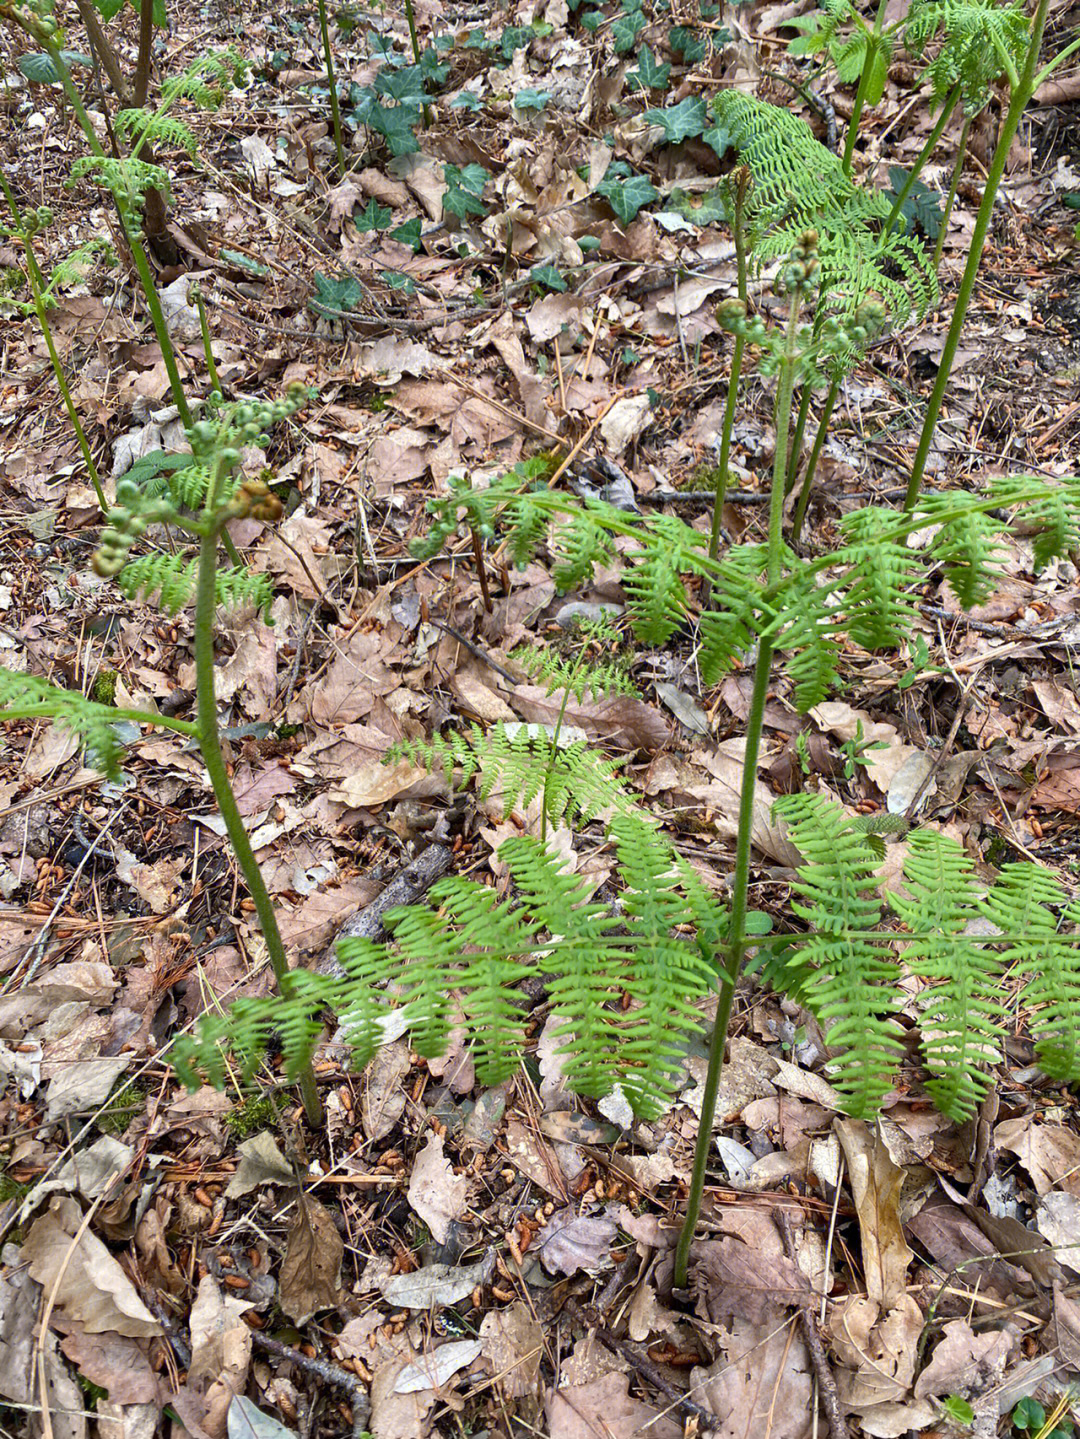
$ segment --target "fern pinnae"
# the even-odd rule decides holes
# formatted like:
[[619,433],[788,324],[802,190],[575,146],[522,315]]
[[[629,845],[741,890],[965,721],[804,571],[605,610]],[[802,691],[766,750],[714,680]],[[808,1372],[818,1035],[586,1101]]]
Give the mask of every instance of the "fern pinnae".
[[1063,920],[1069,929],[1043,948],[1042,966],[1031,974],[1022,999],[1031,1007],[1030,1022],[1035,1041],[1036,1060],[1044,1072],[1057,1082],[1073,1085],[1080,1083],[1080,928],[1080,902],[1074,900],[1064,909]]
[[387,946],[364,936],[347,936],[337,942],[336,953],[345,976],[341,989],[342,1002],[338,1010],[339,1020],[354,1056],[354,1068],[363,1068],[371,1059],[383,1039],[383,1025],[392,1008],[392,1001],[386,990],[386,982],[397,972],[397,962]]
[[904,867],[905,893],[890,894],[887,901],[913,936],[903,949],[904,963],[929,986],[918,997],[922,1043],[931,1077],[926,1087],[940,1110],[958,1123],[970,1118],[994,1083],[986,1067],[999,1061],[1002,1014],[1000,960],[983,943],[965,933],[979,915],[981,899],[973,863],[958,843],[936,832],[921,829],[910,836]]
[[413,1047],[423,1058],[436,1058],[443,1053],[448,1043],[453,1014],[452,989],[460,969],[461,940],[437,911],[418,905],[388,911],[384,921],[394,940],[395,949],[400,952],[400,968],[395,980],[402,996],[403,1007],[407,1008]]
[[793,841],[807,859],[797,870],[792,908],[810,927],[810,933],[799,942],[794,962],[813,965],[816,971],[808,981],[808,1001],[814,1013],[827,1022],[826,1043],[839,1051],[830,1072],[833,1084],[846,1096],[850,1113],[856,1117],[872,1117],[886,1092],[902,1052],[897,1026],[890,1016],[899,1006],[896,990],[897,968],[893,955],[876,939],[858,932],[876,930],[880,913],[874,857],[864,837],[845,816],[841,807],[819,795],[782,796],[773,807],[789,827]]
[[918,574],[915,556],[900,539],[894,537],[896,514],[883,508],[867,507],[847,516],[842,522],[846,540],[844,560],[852,566],[846,578],[845,608],[847,633],[854,642],[869,651],[898,647],[911,630],[916,611],[909,589],[917,582]]

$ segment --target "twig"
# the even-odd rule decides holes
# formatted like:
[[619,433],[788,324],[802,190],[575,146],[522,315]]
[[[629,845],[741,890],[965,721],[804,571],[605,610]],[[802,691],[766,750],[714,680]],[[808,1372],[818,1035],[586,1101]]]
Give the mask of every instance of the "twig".
[[[817,1380],[821,1399],[829,1422],[832,1439],[849,1439],[849,1430],[841,1410],[836,1386],[812,1310],[812,1297],[808,1295],[798,1306],[799,1318]],[[794,1263],[797,1259],[790,1218],[786,1210],[780,1208],[775,1211],[774,1219],[780,1230],[786,1255]]]
[[656,1388],[684,1413],[696,1419],[702,1431],[713,1432],[724,1422],[722,1418],[696,1403],[671,1383],[666,1374],[644,1354],[641,1347],[632,1341],[619,1339],[599,1321],[599,1317],[591,1307],[585,1308],[572,1298],[567,1300],[565,1309],[568,1314],[594,1333],[597,1339],[611,1352],[627,1360],[639,1374]]
[[461,644],[475,656],[509,683],[516,687],[521,683],[520,679],[498,664],[481,648],[456,629],[438,620],[429,618],[428,623],[445,633]]
[[313,624],[318,605],[313,603],[305,615],[295,643],[295,651],[278,704],[279,713],[285,715],[299,677],[308,635]]
[[370,1400],[367,1389],[359,1378],[330,1361],[309,1357],[301,1351],[284,1344],[257,1330],[252,1330],[252,1338],[255,1344],[278,1357],[292,1362],[299,1368],[345,1391],[348,1395],[352,1406],[353,1432],[354,1439],[361,1439],[367,1432],[367,1423],[370,1416]]
[[[453,864],[453,852],[449,845],[431,844],[413,862],[402,870],[370,904],[345,921],[334,940],[355,936],[379,940],[384,936],[383,915],[394,906],[415,903],[437,879],[448,872]],[[344,975],[332,943],[311,967],[315,973],[332,974],[340,977]]]

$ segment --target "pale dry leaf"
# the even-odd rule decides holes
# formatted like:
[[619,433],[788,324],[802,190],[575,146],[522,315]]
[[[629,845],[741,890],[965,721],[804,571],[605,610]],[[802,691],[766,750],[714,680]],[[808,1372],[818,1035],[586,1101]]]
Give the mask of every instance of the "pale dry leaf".
[[226,1188],[226,1198],[238,1198],[265,1184],[292,1185],[296,1183],[296,1176],[293,1168],[282,1153],[274,1137],[266,1130],[237,1145],[239,1163]]
[[293,1432],[280,1423],[277,1419],[261,1410],[244,1396],[239,1394],[231,1402],[227,1418],[227,1439],[294,1439]]
[[580,1271],[595,1273],[611,1264],[610,1252],[617,1233],[617,1225],[609,1218],[578,1215],[569,1207],[552,1214],[536,1235],[533,1245],[548,1273],[570,1276]]
[[[715,782],[703,789],[699,797],[713,809],[712,820],[718,834],[734,839],[737,827],[744,765],[745,739],[740,738],[695,750],[695,760],[713,776]],[[787,839],[783,826],[772,821],[773,794],[765,784],[758,782],[755,787],[752,829],[752,842],[757,849],[780,863],[794,867],[803,861],[798,849]]]
[[137,1340],[115,1333],[88,1334],[82,1326],[74,1324],[59,1343],[63,1353],[76,1367],[83,1378],[105,1390],[112,1401],[123,1405],[155,1403],[159,1398],[159,1381],[150,1364],[147,1353]]
[[550,1390],[546,1399],[547,1439],[631,1439],[646,1435],[653,1439],[681,1439],[684,1427],[670,1416],[660,1412],[629,1394],[629,1375],[612,1372],[590,1382]]
[[140,1405],[121,1405],[105,1398],[99,1398],[95,1410],[98,1439],[154,1439],[160,1417],[160,1406],[155,1403]]
[[885,1309],[891,1309],[906,1291],[907,1271],[913,1255],[905,1239],[898,1205],[905,1172],[893,1163],[885,1146],[874,1132],[862,1120],[836,1120],[834,1128],[844,1150],[852,1193],[859,1220],[862,1257],[868,1297]]
[[1016,1336],[1003,1329],[976,1333],[965,1319],[955,1319],[942,1325],[942,1337],[933,1350],[929,1362],[919,1375],[914,1391],[917,1398],[937,1396],[984,1387],[987,1375],[1000,1373],[1016,1345]]
[[[85,1439],[88,1432],[87,1412],[83,1394],[67,1366],[60,1357],[56,1335],[49,1333],[46,1338],[43,1356],[46,1400],[50,1413],[51,1439]],[[40,1391],[35,1387],[35,1398],[40,1398]]]
[[387,1276],[377,1285],[388,1303],[400,1307],[425,1310],[435,1305],[451,1306],[472,1293],[478,1286],[488,1283],[494,1270],[494,1251],[489,1250],[479,1262],[470,1266],[429,1265],[410,1273]]
[[706,1241],[695,1246],[691,1286],[701,1311],[715,1324],[733,1316],[760,1325],[776,1320],[785,1308],[810,1298],[809,1284],[796,1265],[781,1253],[770,1252],[761,1246],[746,1243],[732,1235],[716,1241]]
[[22,1257],[32,1277],[54,1298],[55,1307],[92,1334],[111,1331],[132,1337],[150,1337],[162,1334],[162,1327],[149,1311],[115,1258],[94,1234],[85,1229],[75,1246],[73,1240],[84,1218],[81,1208],[71,1197],[55,1196],[47,1212],[34,1221],[22,1246]]
[[284,1313],[298,1325],[304,1324],[315,1314],[336,1306],[340,1297],[340,1272],[344,1251],[344,1243],[331,1214],[323,1205],[309,1195],[300,1194],[297,1213],[289,1232],[286,1253],[282,1262],[279,1282],[280,1304]]
[[428,1227],[436,1241],[441,1244],[446,1241],[451,1224],[462,1216],[467,1206],[468,1178],[467,1174],[455,1174],[450,1160],[445,1156],[443,1135],[432,1132],[414,1162],[407,1193],[411,1206]]
[[331,798],[357,808],[376,807],[408,793],[416,793],[418,785],[427,793],[432,789],[431,780],[435,780],[435,789],[446,790],[445,781],[440,781],[427,770],[413,764],[408,759],[401,759],[388,764],[373,756],[368,762],[345,777],[342,782],[329,790]]
[[652,402],[647,394],[624,397],[615,401],[601,420],[599,429],[609,455],[617,459],[641,434],[648,424],[652,411]]
[[422,1388],[402,1395],[395,1390],[399,1375],[412,1363],[413,1355],[386,1360],[375,1369],[370,1388],[371,1412],[368,1426],[375,1439],[426,1439],[429,1432],[427,1417],[437,1401],[436,1391]]
[[[721,1073],[716,1102],[714,1129],[738,1119],[746,1105],[759,1098],[775,1096],[777,1090],[772,1078],[777,1072],[777,1061],[761,1047],[741,1036],[729,1038],[727,1055]],[[704,1060],[693,1058],[687,1064],[696,1086],[681,1096],[681,1101],[700,1117],[704,1093],[706,1064]]]
[[440,1390],[455,1374],[475,1361],[481,1354],[483,1346],[479,1339],[467,1339],[448,1342],[437,1347],[401,1369],[394,1384],[394,1394],[408,1394],[431,1390]]
[[19,1249],[14,1244],[6,1244],[2,1256],[5,1267],[0,1273],[0,1396],[18,1403],[27,1403],[31,1396],[30,1388],[35,1338],[35,1325],[41,1302],[41,1288],[32,1279],[23,1263]]
[[488,1311],[481,1323],[479,1332],[484,1354],[491,1366],[497,1390],[504,1400],[512,1400],[536,1393],[540,1364],[544,1351],[544,1337],[543,1328],[528,1304],[518,1299],[505,1309]]
[[541,1137],[517,1120],[512,1118],[507,1124],[505,1139],[507,1156],[510,1162],[531,1180],[549,1193],[565,1202],[566,1196],[562,1172],[554,1153]]
[[217,1439],[225,1435],[229,1408],[235,1395],[243,1391],[247,1381],[252,1349],[251,1330],[241,1317],[251,1306],[249,1302],[223,1293],[212,1276],[208,1275],[201,1280],[190,1315],[191,1360],[185,1382],[169,1400],[190,1431],[197,1432],[194,1426]]
[[1059,1263],[1067,1266],[1076,1274],[1080,1275],[1080,1246],[1075,1243],[1080,1233],[1080,1198],[1073,1194],[1061,1191],[1053,1191],[1039,1197],[1036,1209],[1036,1226],[1039,1232],[1055,1249],[1055,1257]]
[[760,1439],[767,1434],[770,1439],[810,1439],[814,1416],[812,1366],[802,1338],[793,1319],[787,1323],[757,1326],[736,1318],[727,1326],[722,1326],[713,1339],[720,1353],[710,1366],[691,1369],[690,1385],[696,1401],[714,1414],[718,1422],[712,1433],[722,1439]]
[[828,1329],[835,1354],[843,1366],[837,1373],[838,1392],[844,1404],[861,1415],[869,1414],[878,1406],[907,1399],[913,1383],[918,1344],[925,1322],[922,1312],[912,1295],[903,1294],[895,1305],[885,1312],[875,1300],[862,1296],[852,1296],[836,1305],[829,1318]]
[[1080,1136],[1064,1125],[1036,1123],[1034,1114],[1030,1113],[1000,1122],[994,1129],[994,1142],[997,1147],[1015,1153],[1027,1171],[1037,1192],[1042,1195],[1057,1187],[1080,1196]]

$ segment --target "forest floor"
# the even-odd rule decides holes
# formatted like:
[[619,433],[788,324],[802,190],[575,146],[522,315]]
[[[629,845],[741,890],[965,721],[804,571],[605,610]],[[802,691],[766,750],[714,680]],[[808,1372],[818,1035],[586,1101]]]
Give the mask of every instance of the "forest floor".
[[[914,1053],[876,1126],[846,1118],[811,1016],[750,979],[738,991],[692,1293],[671,1292],[672,1259],[701,1105],[704,1046],[690,1050],[677,1102],[655,1123],[568,1094],[544,1039],[513,1082],[484,1091],[462,1046],[425,1062],[398,1036],[359,1074],[331,1042],[315,1053],[328,1122],[317,1132],[269,1066],[249,1084],[187,1092],[168,1065],[168,1043],[205,1011],[270,989],[264,945],[224,839],[201,759],[176,736],[129,734],[123,783],[105,785],[61,729],[9,725],[0,771],[0,1433],[79,1438],[495,1435],[587,1439],[941,1433],[1069,1433],[1080,1348],[1080,1130],[1074,1096],[1037,1072],[1021,1014],[978,1119],[959,1128],[931,1107]],[[712,314],[736,283],[730,230],[686,218],[723,169],[697,128],[642,118],[737,85],[803,116],[824,137],[824,111],[776,76],[812,77],[786,50],[806,4],[535,4],[498,12],[416,0],[431,111],[424,126],[404,15],[349,4],[330,17],[349,173],[338,172],[316,10],[179,2],[154,40],[155,84],[202,52],[234,46],[253,71],[215,112],[183,108],[198,154],[166,153],[174,189],[160,274],[191,397],[211,389],[190,286],[198,279],[226,394],[271,398],[299,379],[318,396],[274,437],[267,456],[287,517],[232,525],[242,554],[274,580],[273,628],[246,614],[222,617],[217,678],[233,781],[295,964],[317,965],[343,924],[399,881],[413,897],[445,869],[505,882],[495,849],[539,822],[383,754],[392,742],[454,725],[554,721],[560,705],[510,654],[557,643],[570,602],[621,607],[621,556],[579,593],[559,596],[544,556],[517,570],[490,544],[486,608],[467,536],[426,564],[407,550],[455,471],[480,483],[540,454],[570,460],[561,483],[707,529],[732,343]],[[1033,856],[1074,887],[1080,807],[1079,573],[1067,559],[1038,573],[1023,539],[1005,552],[997,592],[966,616],[938,575],[920,593],[919,630],[896,656],[844,650],[843,695],[799,716],[779,678],[767,707],[752,904],[784,921],[791,849],[767,817],[770,797],[809,785],[864,813],[918,804],[919,821],[948,829],[987,874],[1010,857]],[[0,241],[0,664],[186,717],[195,701],[191,619],[132,603],[90,569],[101,521],[36,322],[3,300],[27,300],[20,248]],[[1007,471],[1073,474],[1080,435],[1080,279],[1071,202],[1080,192],[1080,71],[1069,67],[1027,115],[1012,154],[931,462],[930,483],[972,485]],[[185,449],[163,364],[108,204],[85,184],[66,185],[82,136],[57,90],[24,79],[19,32],[2,30],[0,163],[20,203],[54,211],[35,243],[45,273],[89,237],[111,238],[122,255],[58,286],[50,324],[102,474],[117,476],[146,453]],[[629,782],[713,890],[730,877],[750,670],[703,690],[686,634],[662,650],[626,651],[640,698],[570,699],[565,721],[625,763]],[[940,300],[878,344],[844,385],[810,512],[808,546],[826,550],[853,504],[901,498],[1001,114],[995,102],[976,123],[942,259]],[[900,48],[854,153],[859,182],[890,187],[889,166],[910,166],[934,121],[915,61]],[[727,536],[760,539],[772,456],[771,383],[750,370],[736,426]],[[568,864],[607,894],[616,864],[599,826],[557,837]],[[826,69],[811,84],[844,131],[855,91]],[[960,122],[952,123],[923,178],[935,194],[947,186]],[[108,24],[125,74],[133,65],[139,24],[129,8]],[[1074,16],[1052,8],[1046,53],[1067,44]],[[74,71],[104,129],[94,71]],[[72,7],[65,45],[87,50]]]

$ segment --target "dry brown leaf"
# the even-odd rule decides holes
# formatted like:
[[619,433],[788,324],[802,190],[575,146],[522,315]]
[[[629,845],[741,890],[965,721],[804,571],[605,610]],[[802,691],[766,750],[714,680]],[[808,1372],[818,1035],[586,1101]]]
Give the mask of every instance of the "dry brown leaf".
[[374,1142],[385,1138],[395,1126],[403,1113],[406,1101],[406,1094],[401,1082],[410,1069],[409,1049],[404,1040],[397,1040],[392,1043],[380,1046],[364,1073],[361,1103],[361,1120],[365,1137]]
[[544,1351],[544,1331],[528,1304],[519,1299],[505,1309],[488,1311],[481,1323],[479,1332],[485,1356],[491,1364],[496,1389],[505,1401],[536,1394],[540,1364]]
[[668,1415],[662,1414],[629,1394],[629,1375],[618,1373],[608,1373],[592,1382],[549,1391],[546,1406],[548,1439],[636,1439],[645,1434],[652,1439],[681,1439],[684,1427]]
[[1017,1343],[1016,1336],[1002,1329],[977,1334],[966,1320],[958,1319],[943,1324],[941,1339],[934,1348],[929,1362],[920,1374],[914,1391],[917,1398],[938,1396],[956,1392],[965,1392],[974,1387],[982,1390],[990,1377],[998,1378]]
[[110,1331],[132,1337],[150,1337],[162,1334],[162,1327],[147,1309],[117,1261],[96,1236],[86,1229],[74,1246],[73,1240],[83,1220],[82,1208],[72,1199],[58,1195],[52,1199],[48,1212],[33,1222],[22,1247],[22,1259],[28,1264],[30,1275],[50,1294],[55,1294],[55,1306],[92,1335]]
[[907,1399],[914,1377],[918,1342],[926,1320],[912,1295],[904,1294],[892,1308],[884,1312],[877,1302],[865,1296],[851,1296],[836,1305],[829,1318],[828,1328],[834,1351],[843,1366],[837,1373],[837,1386],[842,1402],[863,1416],[880,1406]]
[[899,1200],[905,1172],[893,1163],[884,1144],[864,1122],[857,1120],[836,1120],[834,1127],[845,1153],[854,1203],[858,1214],[864,1274],[869,1299],[884,1309],[891,1309],[906,1292],[907,1271],[913,1255],[904,1237],[899,1211]]
[[7,1267],[5,1272],[0,1272],[0,1396],[23,1404],[30,1400],[35,1328],[41,1302],[41,1289],[33,1281],[21,1261],[21,1256],[12,1244],[3,1250]]
[[1028,1173],[1037,1192],[1041,1195],[1057,1187],[1080,1196],[1080,1135],[1063,1125],[1037,1123],[1031,1113],[1003,1121],[995,1127],[994,1140],[996,1147],[1015,1153]]
[[706,1241],[695,1246],[691,1286],[701,1311],[715,1324],[733,1316],[760,1326],[774,1320],[790,1305],[796,1305],[810,1296],[809,1284],[796,1265],[783,1254],[728,1236],[717,1241]]
[[811,1362],[795,1320],[782,1324],[755,1325],[737,1318],[715,1335],[721,1352],[711,1365],[690,1370],[691,1389],[696,1401],[717,1416],[718,1425],[712,1432],[719,1439],[808,1439],[813,1429],[813,1387]]
[[121,1404],[152,1404],[159,1399],[159,1381],[151,1366],[146,1352],[136,1340],[114,1333],[88,1334],[81,1325],[72,1324],[59,1345],[65,1356],[74,1363],[83,1378],[106,1390],[112,1401]]
[[547,1273],[569,1275],[582,1271],[593,1273],[611,1265],[610,1251],[617,1234],[617,1225],[607,1217],[578,1215],[571,1206],[552,1214],[535,1236],[534,1246]]
[[183,1420],[184,1426],[196,1438],[225,1439],[229,1407],[235,1395],[242,1393],[247,1381],[252,1349],[251,1330],[241,1317],[251,1304],[222,1293],[211,1275],[201,1279],[189,1322],[192,1355],[185,1383],[168,1400]]
[[554,1152],[539,1135],[516,1119],[512,1119],[507,1122],[505,1138],[507,1157],[518,1169],[536,1184],[565,1203],[568,1197],[565,1191],[564,1177]]
[[340,1272],[345,1245],[330,1212],[312,1196],[299,1193],[296,1217],[289,1231],[286,1253],[281,1266],[279,1284],[280,1302],[283,1312],[299,1326],[317,1313],[336,1306],[340,1297]]
[[455,1174],[450,1160],[445,1156],[443,1135],[432,1132],[414,1161],[407,1193],[409,1203],[428,1227],[436,1241],[441,1244],[447,1239],[451,1223],[459,1219],[466,1210],[469,1184],[468,1177],[465,1173]]

